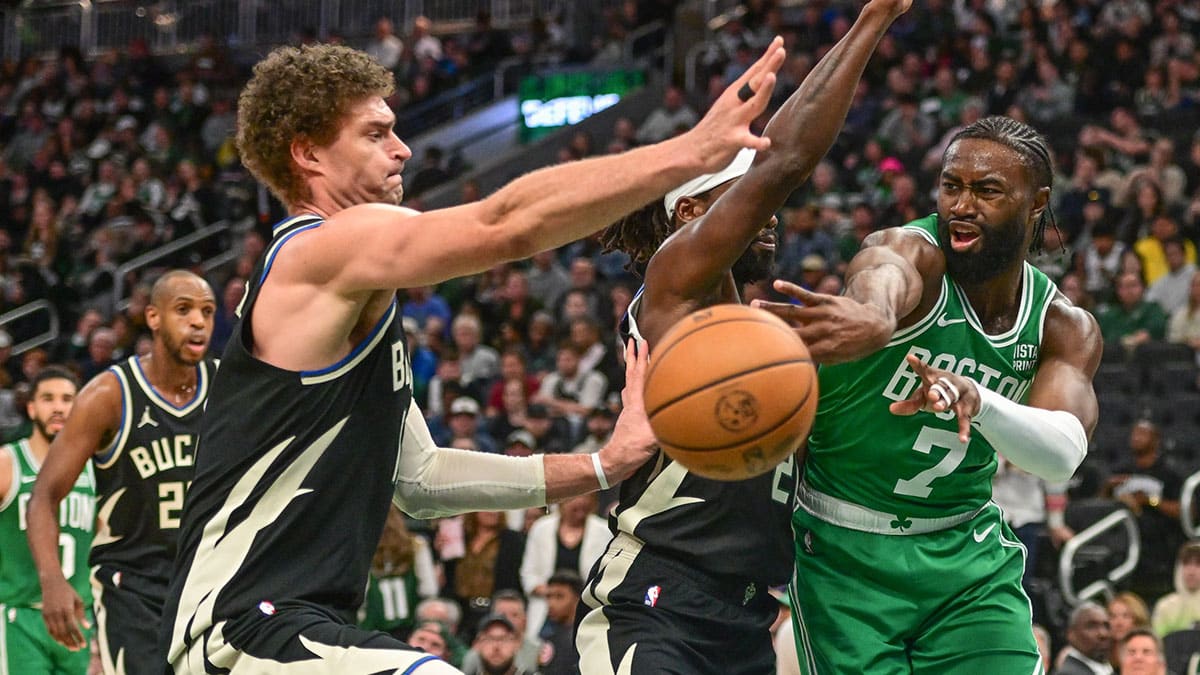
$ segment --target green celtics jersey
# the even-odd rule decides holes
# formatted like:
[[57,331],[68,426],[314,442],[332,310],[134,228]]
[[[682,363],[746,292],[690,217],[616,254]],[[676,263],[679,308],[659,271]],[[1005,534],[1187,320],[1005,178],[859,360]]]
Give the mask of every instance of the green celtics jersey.
[[412,568],[405,573],[393,576],[377,577],[374,573],[370,574],[365,601],[360,616],[359,625],[366,629],[383,631],[395,634],[406,633],[414,627],[416,606],[419,601],[417,576]]
[[[904,358],[910,354],[933,366],[965,376],[1011,400],[1024,403],[1038,364],[1044,317],[1057,290],[1051,279],[1025,262],[1018,316],[1012,329],[997,335],[987,335],[962,289],[945,275],[935,308],[913,325],[897,331],[885,348],[858,361],[819,368],[820,403],[810,439],[805,482],[819,492],[896,517],[894,527],[903,528],[906,517],[937,518],[977,510],[991,498],[991,478],[997,465],[995,449],[974,429],[967,445],[958,441],[958,420],[949,412],[937,414],[921,411],[911,417],[892,415],[889,404],[909,398],[921,381]],[[935,215],[904,225],[937,245]]]
[[[6,497],[0,504],[0,604],[18,607],[35,607],[41,604],[41,591],[37,573],[26,538],[28,504],[39,467],[26,438],[0,447],[0,452],[12,454],[14,472],[13,479]],[[91,606],[92,599],[87,560],[93,537],[95,514],[95,485],[90,461],[61,503],[59,516],[60,534],[59,538],[60,556],[64,575],[83,600],[85,606]]]

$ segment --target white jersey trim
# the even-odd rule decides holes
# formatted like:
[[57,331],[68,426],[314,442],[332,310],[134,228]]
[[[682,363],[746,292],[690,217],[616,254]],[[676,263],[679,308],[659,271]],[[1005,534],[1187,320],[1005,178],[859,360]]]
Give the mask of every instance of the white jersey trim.
[[197,381],[196,390],[192,399],[181,407],[176,406],[164,398],[149,382],[145,375],[138,357],[134,356],[129,359],[131,365],[130,369],[139,386],[151,401],[155,403],[159,408],[177,418],[182,418],[204,405],[207,395],[208,383],[207,364],[203,361],[197,364]]
[[[10,454],[12,463],[12,473],[11,480],[6,497],[0,503],[0,512],[4,511],[15,501],[16,501],[21,482],[22,474],[21,464],[14,448],[14,444],[6,444],[0,447],[0,452],[6,452]],[[0,617],[0,624],[3,624],[3,617]]]

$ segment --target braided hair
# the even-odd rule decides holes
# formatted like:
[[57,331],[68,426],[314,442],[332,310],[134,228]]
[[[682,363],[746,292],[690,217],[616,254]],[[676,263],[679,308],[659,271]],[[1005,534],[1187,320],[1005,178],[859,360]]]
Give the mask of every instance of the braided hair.
[[671,222],[660,197],[623,217],[600,232],[599,240],[604,252],[622,251],[630,256],[629,270],[640,275],[644,273],[645,267],[652,256],[672,232]]
[[[951,144],[964,138],[990,140],[1010,148],[1020,155],[1031,172],[1036,187],[1052,188],[1054,176],[1050,150],[1045,138],[1029,125],[1005,116],[989,116],[972,123],[957,133],[951,140]],[[1052,210],[1048,203],[1035,225],[1029,253],[1038,253],[1041,249],[1047,223],[1058,229]]]

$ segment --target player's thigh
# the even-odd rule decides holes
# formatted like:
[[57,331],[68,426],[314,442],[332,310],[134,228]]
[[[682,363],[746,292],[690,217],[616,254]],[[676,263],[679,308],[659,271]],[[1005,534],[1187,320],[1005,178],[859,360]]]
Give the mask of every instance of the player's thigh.
[[802,671],[808,675],[836,673],[908,674],[909,668],[904,639],[906,625],[912,618],[914,607],[910,599],[896,590],[902,576],[894,573],[889,567],[904,558],[903,549],[908,538],[868,534],[831,525],[798,510],[795,518],[797,561],[795,576],[790,588],[796,649]]
[[[1025,563],[1024,549],[1009,528],[999,523],[981,543],[969,542],[956,561],[947,560],[947,564],[953,564],[956,572],[980,580],[976,584],[943,603],[928,626],[914,643],[911,654],[914,672],[935,674],[965,672],[1027,675],[1044,670],[1032,631],[1032,617],[1030,604],[1021,584]],[[972,532],[985,530],[987,525],[972,527]]]
[[339,622],[327,612],[306,603],[292,603],[268,613],[254,610],[225,625],[219,639],[228,640],[225,644],[216,643],[211,630],[207,643],[210,661],[219,667],[227,668],[235,675],[268,672],[313,674],[364,673],[410,673],[414,675],[448,675],[460,672],[442,660],[410,646],[385,633],[365,630]]
[[125,673],[155,673],[162,669],[162,660],[157,650],[158,632],[162,618],[162,588],[143,583],[142,579],[126,573],[116,572],[106,567],[99,567],[93,574],[92,581],[95,627],[100,660],[105,675],[117,675]]

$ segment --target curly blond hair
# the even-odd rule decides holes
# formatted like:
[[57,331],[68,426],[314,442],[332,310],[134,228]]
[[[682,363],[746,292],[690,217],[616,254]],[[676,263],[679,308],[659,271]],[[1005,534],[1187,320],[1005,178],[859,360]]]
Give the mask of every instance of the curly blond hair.
[[334,140],[349,109],[366,99],[375,96],[386,98],[396,90],[393,74],[363,52],[342,46],[321,44],[298,47],[281,47],[274,50],[254,67],[252,77],[240,94],[236,143],[244,165],[288,206],[310,197],[311,193],[297,171],[291,158],[291,144],[295,139],[304,138],[318,145],[326,145]]

